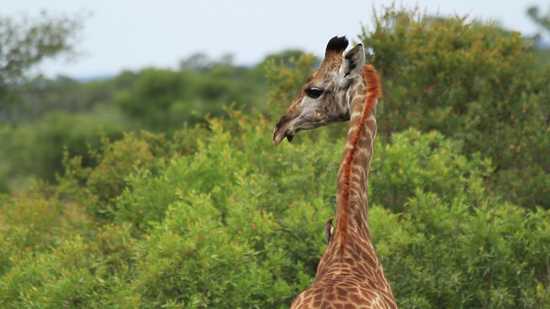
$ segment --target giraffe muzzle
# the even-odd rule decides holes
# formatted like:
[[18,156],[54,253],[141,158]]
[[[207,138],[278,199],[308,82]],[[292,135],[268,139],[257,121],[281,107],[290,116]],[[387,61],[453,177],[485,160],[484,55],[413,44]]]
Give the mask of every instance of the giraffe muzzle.
[[273,144],[278,145],[285,137],[290,143],[297,133],[304,130],[310,130],[318,127],[326,123],[327,119],[322,117],[316,116],[312,116],[306,113],[303,113],[296,116],[290,116],[286,115],[281,118],[275,127],[273,133]]
[[276,127],[275,129],[274,127],[273,138],[273,143],[274,145],[278,145],[285,138],[289,141],[287,142],[292,142],[292,140],[294,137],[294,133],[288,131],[286,127],[279,129]]
[[293,130],[291,130],[291,126],[294,119],[286,115],[282,117],[276,125],[273,131],[273,144],[278,145],[285,137],[290,142],[291,142],[295,134]]

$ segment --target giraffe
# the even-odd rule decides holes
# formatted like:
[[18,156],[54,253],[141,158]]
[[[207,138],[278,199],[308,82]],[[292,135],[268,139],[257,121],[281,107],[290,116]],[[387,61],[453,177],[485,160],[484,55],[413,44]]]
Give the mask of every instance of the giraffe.
[[366,65],[364,48],[360,43],[344,54],[348,44],[346,37],[333,37],[327,44],[324,58],[318,70],[314,72],[301,91],[277,124],[273,133],[273,144],[278,144],[286,137],[290,142],[297,132],[315,128],[338,121],[350,121],[345,148],[338,174],[337,190],[336,226],[334,230],[330,219],[325,226],[328,241],[328,245],[319,263],[315,279],[311,286],[298,295],[290,308],[397,308],[391,288],[385,276],[371,239],[367,221],[368,209],[367,190],[370,161],[373,153],[373,144],[377,130],[374,108],[381,94],[381,88],[377,72],[371,65]]

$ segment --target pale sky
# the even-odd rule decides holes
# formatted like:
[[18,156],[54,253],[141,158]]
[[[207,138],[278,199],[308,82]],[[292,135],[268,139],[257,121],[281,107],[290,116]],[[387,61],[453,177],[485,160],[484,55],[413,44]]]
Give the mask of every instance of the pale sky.
[[[321,55],[328,39],[335,35],[346,35],[354,40],[360,32],[361,24],[370,25],[373,7],[380,8],[395,1],[373,0],[369,1],[281,0],[272,1],[250,0],[155,0],[87,0],[0,0],[0,15],[26,14],[31,16],[44,9],[52,13],[70,14],[87,11],[92,15],[86,20],[79,47],[83,55],[72,61],[51,61],[41,66],[40,71],[48,75],[62,74],[80,78],[114,74],[124,69],[137,69],[151,65],[167,67],[175,67],[180,59],[197,52],[203,52],[214,57],[229,53],[233,54],[237,63],[252,64],[262,59],[266,54],[288,48],[298,48]],[[550,1],[499,0],[419,0],[415,1],[401,0],[396,2],[408,7],[417,6],[428,13],[467,15],[484,20],[496,20],[506,27],[528,34],[534,33],[536,29],[526,15],[526,8],[534,3],[546,11],[550,6]]]

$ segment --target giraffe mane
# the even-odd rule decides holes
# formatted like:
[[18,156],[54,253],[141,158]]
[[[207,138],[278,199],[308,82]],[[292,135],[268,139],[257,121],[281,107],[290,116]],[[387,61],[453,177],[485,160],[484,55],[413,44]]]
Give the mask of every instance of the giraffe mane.
[[[351,139],[351,147],[346,153],[342,163],[342,172],[340,196],[339,215],[336,230],[340,237],[340,252],[343,252],[344,247],[347,240],[350,202],[350,182],[352,174],[352,163],[358,148],[358,142],[362,134],[366,134],[366,130],[356,129]],[[381,96],[382,90],[379,77],[375,69],[372,65],[368,64],[363,66],[362,75],[363,80],[367,82],[366,92],[366,96],[363,109],[360,120],[354,125],[360,128],[364,126],[377,103],[377,99]]]

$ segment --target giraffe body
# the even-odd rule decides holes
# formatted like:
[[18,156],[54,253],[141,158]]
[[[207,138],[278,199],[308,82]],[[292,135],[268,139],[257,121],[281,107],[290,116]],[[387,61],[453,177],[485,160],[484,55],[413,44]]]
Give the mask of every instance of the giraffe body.
[[[370,162],[373,151],[373,144],[376,133],[376,121],[373,108],[378,98],[379,87],[375,70],[367,65],[364,70],[372,76],[366,82],[374,85],[359,84],[354,91],[350,128],[342,162],[339,171],[337,210],[338,219],[334,241],[331,241],[322,258],[318,267],[316,278],[312,286],[300,294],[293,303],[292,308],[397,308],[391,289],[384,275],[383,269],[378,259],[370,237],[367,221],[367,181]],[[363,95],[365,89],[369,89],[367,95]]]
[[[365,65],[364,51],[362,45],[357,45],[342,57],[335,57],[335,48],[330,49],[333,38],[327,46],[325,58],[320,68],[304,88],[301,94],[289,108],[286,115],[281,118],[274,131],[274,142],[278,143],[285,137],[293,137],[298,130],[315,128],[334,121],[350,120],[347,140],[338,175],[336,227],[328,246],[319,263],[315,279],[310,287],[298,295],[290,308],[397,308],[390,285],[384,275],[384,271],[375,251],[370,235],[367,221],[368,213],[368,174],[377,129],[374,108],[381,93],[381,89],[377,73],[371,65]],[[322,95],[311,91],[311,87],[322,89]],[[342,53],[345,48],[336,50]]]

